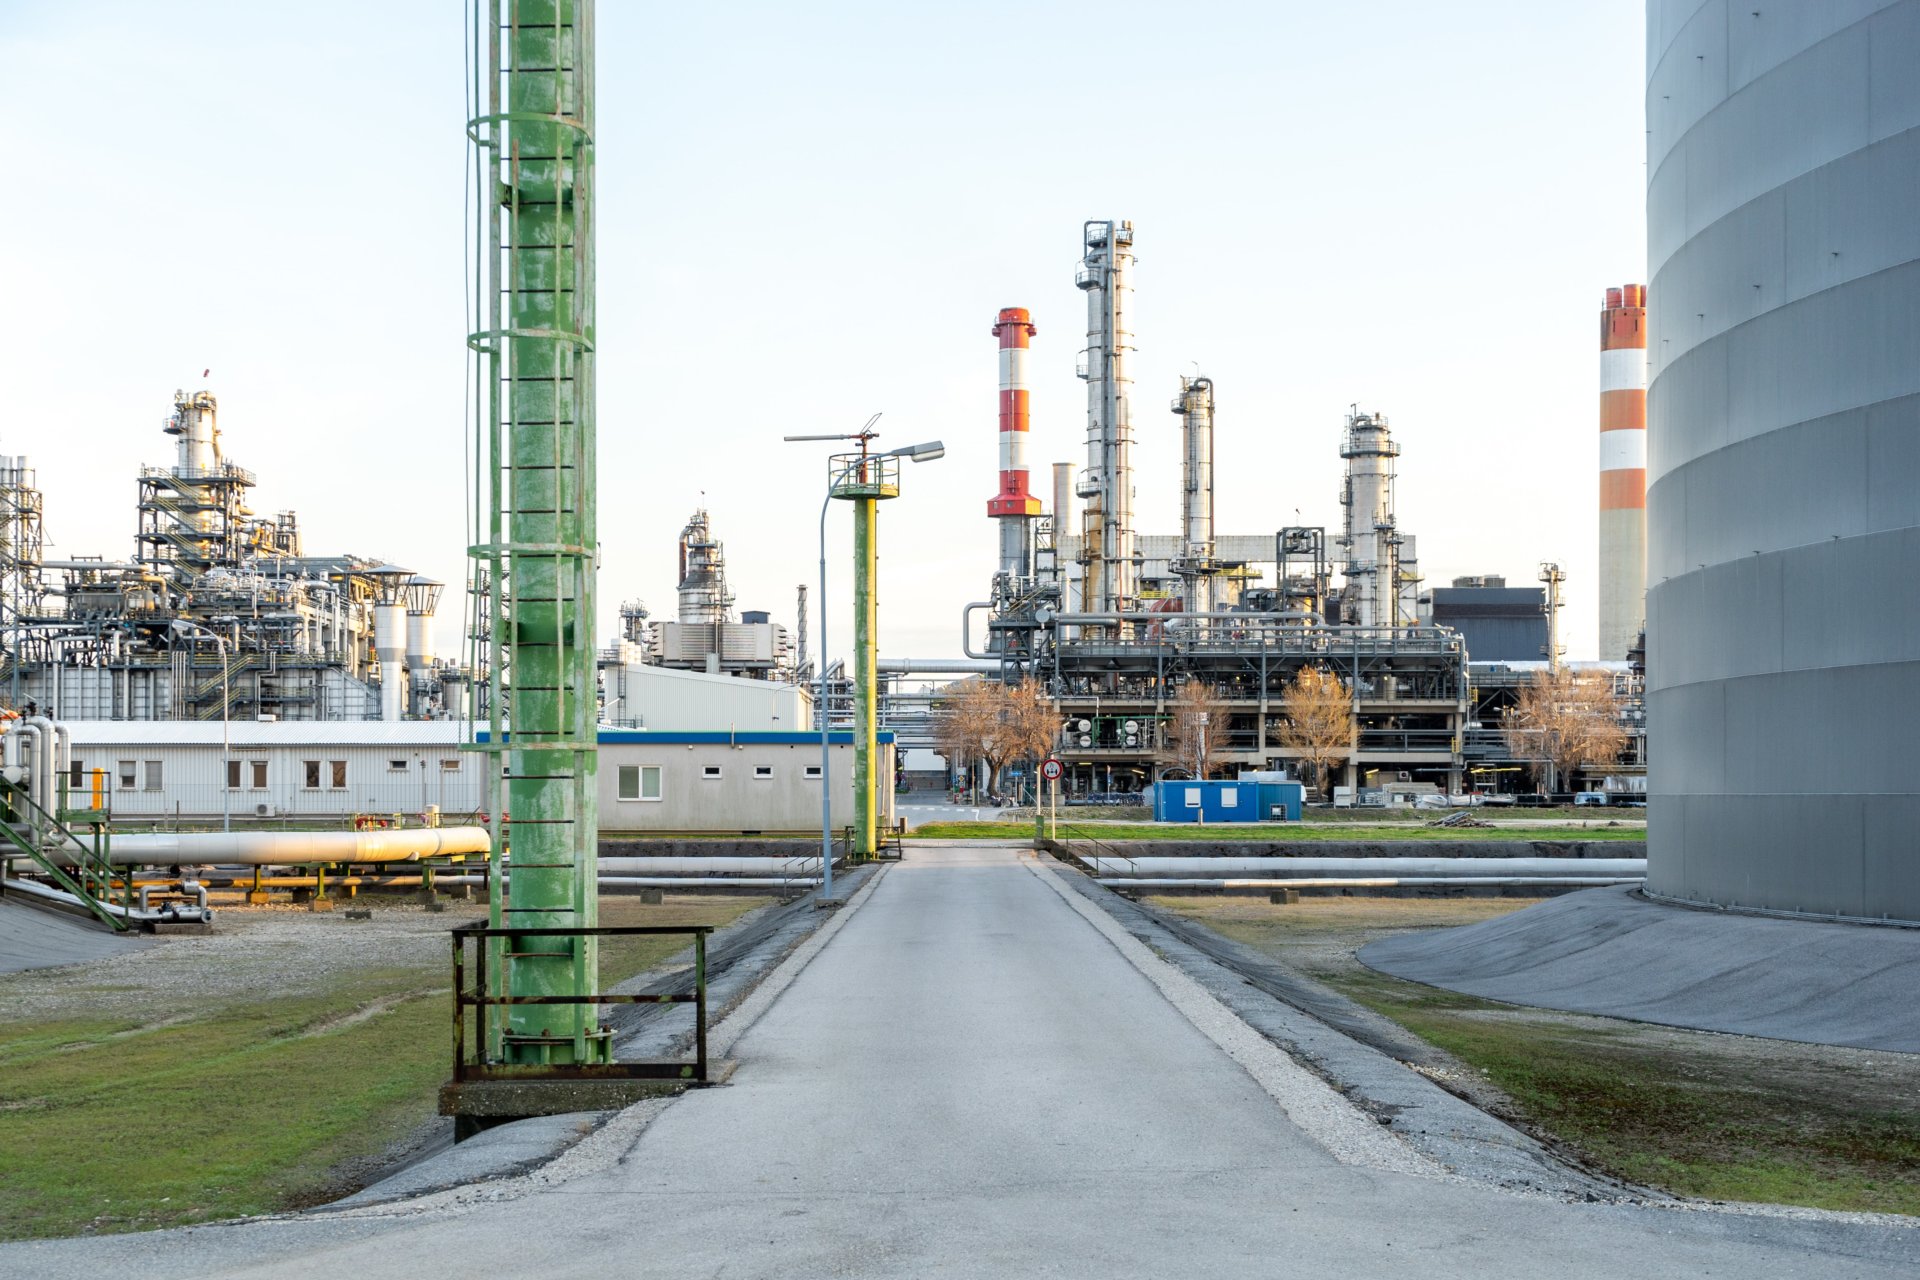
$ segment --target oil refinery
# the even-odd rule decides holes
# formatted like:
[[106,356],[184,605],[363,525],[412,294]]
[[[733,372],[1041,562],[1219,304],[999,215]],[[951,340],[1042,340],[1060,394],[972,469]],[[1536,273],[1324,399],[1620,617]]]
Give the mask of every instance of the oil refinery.
[[[1306,667],[1332,670],[1353,693],[1354,749],[1346,758],[1345,787],[1363,791],[1439,794],[1514,789],[1523,770],[1501,721],[1521,685],[1565,653],[1557,634],[1563,569],[1544,563],[1541,590],[1519,592],[1498,578],[1461,579],[1435,593],[1422,580],[1415,536],[1402,527],[1395,506],[1401,450],[1385,414],[1353,406],[1330,441],[1344,463],[1337,524],[1223,534],[1215,510],[1215,472],[1221,465],[1215,378],[1182,376],[1169,404],[1179,430],[1178,531],[1164,535],[1136,529],[1132,357],[1134,223],[1107,218],[1084,223],[1075,284],[1084,295],[1087,321],[1076,369],[1086,390],[1085,462],[1053,464],[1050,511],[1035,497],[1027,457],[1035,436],[1029,412],[1029,363],[1046,342],[1029,308],[1005,307],[991,328],[999,346],[999,488],[987,507],[998,528],[999,555],[986,600],[967,606],[962,627],[969,663],[905,659],[883,664],[893,678],[968,670],[1043,689],[1062,720],[1056,753],[1067,765],[1069,795],[1137,792],[1164,771],[1172,706],[1194,682],[1225,702],[1229,719],[1219,763],[1254,770],[1297,769],[1300,752],[1284,743],[1285,689]],[[1644,454],[1644,393],[1628,385],[1644,375],[1644,288],[1607,290],[1603,339],[1601,567],[1605,662],[1579,664],[1606,673],[1620,699],[1631,746],[1606,785],[1637,792],[1646,763],[1639,672],[1627,659],[1638,635],[1645,555],[1642,470],[1627,465]],[[931,748],[934,717],[904,700],[894,725],[909,748]],[[1515,621],[1532,642],[1494,641],[1486,623],[1499,616]],[[1479,655],[1465,641],[1472,635],[1488,636]]]

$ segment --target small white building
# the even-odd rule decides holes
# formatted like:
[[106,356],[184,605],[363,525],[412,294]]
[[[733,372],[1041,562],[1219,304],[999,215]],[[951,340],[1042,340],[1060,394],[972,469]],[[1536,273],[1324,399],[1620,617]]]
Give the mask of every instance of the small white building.
[[[467,746],[466,725],[448,721],[232,722],[225,745],[221,723],[177,721],[68,721],[73,743],[70,782],[76,807],[85,804],[97,774],[115,818],[134,823],[163,822],[200,826],[223,819],[342,825],[357,814],[418,817],[435,808],[448,825],[475,820],[484,810],[487,753]],[[654,832],[802,833],[820,829],[821,748],[818,734],[783,731],[697,732],[602,729],[598,778],[600,830],[608,836]],[[851,734],[835,732],[828,748],[834,827],[853,822]],[[883,732],[877,764],[884,821],[892,822],[893,736]]]

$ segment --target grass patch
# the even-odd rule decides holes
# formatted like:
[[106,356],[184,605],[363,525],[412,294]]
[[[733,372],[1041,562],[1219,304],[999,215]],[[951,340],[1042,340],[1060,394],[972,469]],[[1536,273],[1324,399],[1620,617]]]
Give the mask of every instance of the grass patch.
[[[311,982],[278,997],[180,1003],[138,1018],[85,1016],[84,970],[75,972],[74,1016],[0,1026],[0,1240],[165,1227],[298,1207],[339,1194],[338,1171],[347,1162],[372,1160],[433,1115],[435,1090],[449,1075],[448,961],[436,948],[433,963],[390,968],[317,970]],[[602,906],[602,923],[725,923],[765,900],[727,897],[652,905],[610,898]],[[672,938],[622,940],[603,949],[602,972],[609,984],[657,963],[687,942]]]
[[1330,899],[1326,909],[1237,900],[1155,898],[1156,902],[1297,966],[1476,1069],[1511,1102],[1512,1117],[1562,1141],[1609,1174],[1683,1195],[1720,1200],[1790,1204],[1827,1209],[1920,1214],[1920,1061],[1910,1056],[1790,1044],[1519,1008],[1390,978],[1351,959],[1354,943],[1402,929],[1483,918],[1514,906],[1502,902]]
[[[1645,840],[1645,828],[1640,826],[1443,828],[1410,823],[1363,824],[1261,823],[1215,824],[1171,823],[1106,823],[1062,821],[1058,826],[1061,839],[1169,841],[1191,840],[1320,842],[1325,841],[1415,840],[1450,841],[1500,840],[1566,842],[1574,841]],[[1031,821],[952,821],[927,823],[909,831],[909,838],[944,839],[1023,839],[1032,835]]]

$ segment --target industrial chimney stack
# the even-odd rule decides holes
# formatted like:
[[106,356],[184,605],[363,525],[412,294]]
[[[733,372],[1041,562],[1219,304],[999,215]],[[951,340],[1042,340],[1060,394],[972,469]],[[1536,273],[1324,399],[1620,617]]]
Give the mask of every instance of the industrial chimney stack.
[[1026,448],[1029,425],[1029,390],[1027,364],[1030,338],[1037,332],[1026,308],[1010,307],[1001,309],[992,331],[999,341],[999,494],[988,503],[988,514],[998,520],[1000,529],[1000,574],[1010,580],[1025,579],[1032,575],[1032,518],[1040,514],[1041,501],[1031,494]]
[[1599,657],[1603,660],[1623,660],[1642,630],[1645,614],[1647,550],[1646,513],[1646,361],[1647,335],[1645,286],[1631,284],[1607,289],[1601,318],[1599,576]]

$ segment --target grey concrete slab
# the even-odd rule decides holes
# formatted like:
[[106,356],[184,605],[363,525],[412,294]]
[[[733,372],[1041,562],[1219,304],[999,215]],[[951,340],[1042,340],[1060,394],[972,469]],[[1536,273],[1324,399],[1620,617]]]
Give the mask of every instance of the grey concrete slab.
[[148,944],[144,939],[115,934],[99,924],[0,897],[0,974],[79,963],[115,956]]
[[346,1207],[380,1203],[485,1179],[503,1177],[547,1161],[582,1138],[609,1114],[588,1112],[527,1118],[484,1131],[472,1138],[439,1151],[429,1159],[408,1167],[331,1206]]
[[1653,903],[1629,888],[1602,888],[1579,892],[1471,926],[1382,939],[1359,950],[1361,961],[1387,974],[1495,1000],[1678,1026],[1798,1041],[1920,1053],[1920,1007],[1911,996],[1920,986],[1920,929],[1772,918]]
[[732,1051],[743,1063],[732,1086],[693,1093],[661,1109],[628,1149],[562,1183],[537,1180],[520,1199],[369,1211],[379,1217],[308,1217],[114,1238],[0,1247],[0,1274],[48,1280],[134,1271],[152,1279],[190,1275],[407,1277],[476,1274],[506,1266],[547,1277],[628,1275],[1133,1277],[1263,1275],[1330,1277],[1739,1276],[1906,1276],[1920,1259],[1920,1232],[1874,1224],[1569,1203],[1345,1163],[1307,1137],[1269,1091],[1175,1004],[1145,947],[1131,957],[1009,849],[918,847],[888,873]]

